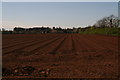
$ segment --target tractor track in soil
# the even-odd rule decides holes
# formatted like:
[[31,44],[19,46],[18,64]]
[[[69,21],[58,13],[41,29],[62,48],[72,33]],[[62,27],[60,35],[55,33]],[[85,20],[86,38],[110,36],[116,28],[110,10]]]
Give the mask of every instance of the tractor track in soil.
[[[3,55],[5,55],[10,53],[13,53],[23,49],[27,47],[29,47],[45,41],[44,42],[50,39],[46,39],[44,40],[44,39],[40,41],[37,41],[37,42],[31,44],[28,44],[26,45],[24,47],[22,46],[23,47],[17,48],[17,49],[14,49],[12,51],[8,51],[8,52],[3,53]],[[51,39],[51,38],[50,38]]]

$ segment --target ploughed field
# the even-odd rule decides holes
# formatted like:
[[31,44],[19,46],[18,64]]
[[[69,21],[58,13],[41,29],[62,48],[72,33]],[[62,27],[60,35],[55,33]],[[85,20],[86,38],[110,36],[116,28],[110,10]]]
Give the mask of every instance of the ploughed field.
[[116,78],[118,74],[118,37],[99,35],[71,34],[11,34],[5,35],[7,34],[3,34],[2,39],[2,49],[3,69],[3,78],[7,77],[8,78],[39,78],[43,77],[52,78]]

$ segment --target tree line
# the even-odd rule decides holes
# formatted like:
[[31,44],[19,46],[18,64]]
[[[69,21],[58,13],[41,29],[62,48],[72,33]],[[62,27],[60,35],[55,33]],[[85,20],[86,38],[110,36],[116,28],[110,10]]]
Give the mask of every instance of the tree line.
[[16,27],[12,30],[14,31],[5,30],[3,27],[1,31],[0,29],[0,33],[1,32],[4,34],[32,34],[36,33],[34,34],[44,33],[42,34],[49,33],[84,33],[89,32],[93,30],[97,29],[97,31],[101,29],[107,29],[105,28],[109,29],[107,28],[111,29],[115,29],[115,31],[119,28],[120,28],[119,26],[120,22],[119,18],[113,15],[110,15],[110,16],[102,18],[103,19],[98,20],[95,24],[91,26],[86,26],[85,28],[77,27],[79,28],[72,27],[74,28],[68,28],[64,29],[60,27],[52,27],[54,28],[46,27],[42,26],[42,27],[26,28]]
[[60,27],[54,27],[52,28],[46,27],[42,26],[44,27],[37,27],[31,28],[27,28],[15,27],[12,32],[12,30],[5,30],[3,27],[1,31],[3,34],[36,34],[43,33],[41,34],[52,33],[75,33],[75,29],[77,28],[72,28],[74,29],[70,28],[64,29]]

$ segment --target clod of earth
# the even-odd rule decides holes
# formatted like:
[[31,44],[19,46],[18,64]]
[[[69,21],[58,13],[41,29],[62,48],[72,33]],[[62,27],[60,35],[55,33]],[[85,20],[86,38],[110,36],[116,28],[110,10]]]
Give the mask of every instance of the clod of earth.
[[40,69],[38,73],[40,77],[48,77],[48,76],[50,73],[50,69],[41,69],[41,71]]
[[2,68],[2,76],[8,76],[12,74],[12,71],[6,68]]
[[32,73],[35,69],[34,67],[30,66],[25,66],[27,67],[23,67],[23,70],[29,74],[27,75],[31,75]]
[[22,68],[16,68],[14,69],[13,70],[14,75],[13,73],[13,75],[17,76],[21,76],[24,75]]
[[14,74],[14,75],[21,76],[28,76],[32,74],[35,69],[35,68],[30,66],[26,66],[21,68],[16,68],[13,70]]

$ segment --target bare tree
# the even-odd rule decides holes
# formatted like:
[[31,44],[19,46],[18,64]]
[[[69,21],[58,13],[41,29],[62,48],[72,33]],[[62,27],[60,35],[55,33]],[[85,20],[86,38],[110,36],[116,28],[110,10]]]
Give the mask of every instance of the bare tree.
[[117,17],[113,15],[108,16],[110,17],[105,17],[102,19],[98,21],[97,22],[95,25],[95,26],[100,27],[118,27],[119,23],[118,21],[119,21],[118,17]]

